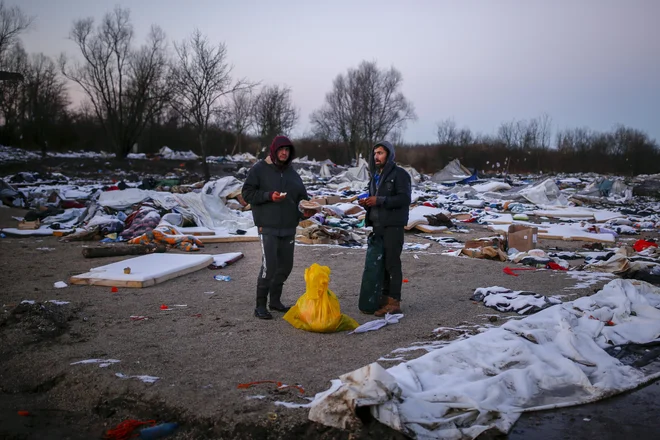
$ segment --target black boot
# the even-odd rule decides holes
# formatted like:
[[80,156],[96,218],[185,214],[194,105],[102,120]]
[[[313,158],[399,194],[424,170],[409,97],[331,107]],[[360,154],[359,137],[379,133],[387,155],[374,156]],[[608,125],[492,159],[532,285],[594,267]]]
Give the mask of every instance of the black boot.
[[270,312],[266,308],[267,296],[259,294],[262,293],[258,291],[257,296],[257,302],[256,307],[254,312],[254,316],[260,319],[274,319]]
[[289,311],[290,307],[285,306],[280,300],[282,292],[282,286],[277,287],[271,286],[270,297],[269,310],[276,311],[285,313]]

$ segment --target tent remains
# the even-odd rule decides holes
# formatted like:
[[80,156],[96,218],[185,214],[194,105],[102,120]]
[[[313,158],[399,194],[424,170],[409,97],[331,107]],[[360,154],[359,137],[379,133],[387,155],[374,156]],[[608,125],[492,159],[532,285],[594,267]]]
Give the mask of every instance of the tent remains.
[[473,173],[468,169],[462,165],[458,159],[454,159],[441,170],[435,173],[431,178],[432,181],[436,183],[447,184],[451,184],[460,183],[465,181],[473,176]]
[[642,358],[625,361],[616,358],[617,351],[629,345],[651,343],[660,336],[660,289],[647,283],[618,279],[610,282],[597,294],[547,308],[518,321],[511,321],[463,340],[456,341],[416,359],[402,363],[386,370],[374,363],[338,377],[327,391],[317,394],[310,408],[309,419],[330,426],[341,428],[353,428],[362,425],[355,412],[360,407],[368,407],[374,419],[413,438],[458,439],[472,439],[489,430],[507,433],[523,412],[558,408],[591,402],[631,389],[660,377],[660,361]]

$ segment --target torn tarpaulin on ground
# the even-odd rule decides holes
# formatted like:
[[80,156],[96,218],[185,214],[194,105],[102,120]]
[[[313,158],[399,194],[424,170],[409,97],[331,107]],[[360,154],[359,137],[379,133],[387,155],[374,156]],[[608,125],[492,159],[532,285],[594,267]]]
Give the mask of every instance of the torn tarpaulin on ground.
[[526,291],[514,291],[507,288],[496,286],[491,287],[477,288],[470,299],[474,301],[483,302],[485,306],[496,309],[501,312],[516,312],[521,315],[526,314],[532,314],[553,305],[561,303],[560,299],[556,297],[548,297],[537,293]]
[[[450,344],[416,359],[402,363],[386,370],[374,363],[342,376],[325,392],[317,394],[311,405],[309,419],[323,424],[340,428],[361,424],[355,413],[357,407],[370,407],[371,413],[377,420],[411,437],[443,439],[473,439],[491,428],[507,434],[522,412],[570,406],[591,402],[631,389],[660,377],[660,363],[656,362],[640,368],[625,365],[605,351],[608,347],[630,343],[647,343],[660,338],[660,289],[647,283],[616,279],[609,283],[597,294],[547,308],[535,314]],[[613,326],[605,325],[612,320]]]

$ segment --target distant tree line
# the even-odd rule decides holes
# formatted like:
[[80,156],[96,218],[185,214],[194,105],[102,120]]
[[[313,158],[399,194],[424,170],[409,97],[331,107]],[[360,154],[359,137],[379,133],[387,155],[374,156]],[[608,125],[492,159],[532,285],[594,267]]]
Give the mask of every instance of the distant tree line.
[[[258,153],[277,134],[290,135],[301,116],[293,101],[291,88],[285,85],[267,84],[234,76],[226,44],[212,42],[197,29],[184,41],[170,43],[162,29],[153,25],[142,45],[136,41],[129,10],[118,7],[106,14],[98,23],[92,18],[75,20],[68,35],[78,48],[77,57],[70,58],[63,55],[54,60],[43,54],[27,54],[20,40],[21,33],[30,30],[33,20],[16,7],[8,7],[0,0],[0,71],[18,73],[24,80],[0,81],[0,143],[41,150],[44,155],[49,151],[73,150],[112,151],[122,160],[131,152],[155,153],[164,145],[176,150],[193,150],[205,160],[207,156],[247,152]],[[380,68],[375,61],[365,61],[334,79],[322,105],[310,115],[310,132],[296,140],[299,156],[348,164],[359,156],[366,156],[374,142],[385,139],[398,144],[397,159],[427,173],[440,169],[453,159],[459,159],[466,166],[488,173],[544,172],[589,172],[631,174],[660,172],[660,150],[657,143],[640,130],[623,126],[614,127],[611,132],[596,132],[583,127],[554,131],[550,116],[544,114],[534,119],[503,122],[494,134],[473,133],[468,127],[458,127],[453,118],[437,122],[436,144],[403,145],[402,136],[408,122],[417,119],[413,104],[402,94],[403,76],[394,67]],[[73,96],[73,84],[79,92]]]

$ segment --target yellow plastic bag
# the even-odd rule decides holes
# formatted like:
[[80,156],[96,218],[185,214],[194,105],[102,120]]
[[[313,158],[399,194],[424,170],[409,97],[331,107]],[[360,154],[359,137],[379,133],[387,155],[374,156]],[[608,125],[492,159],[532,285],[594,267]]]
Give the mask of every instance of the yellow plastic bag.
[[305,270],[306,291],[283,317],[288,322],[295,327],[307,331],[327,333],[352,330],[358,327],[358,323],[353,319],[345,315],[341,314],[339,301],[335,294],[328,288],[329,282],[330,268],[314,263]]

